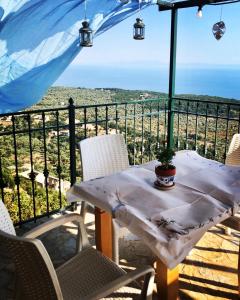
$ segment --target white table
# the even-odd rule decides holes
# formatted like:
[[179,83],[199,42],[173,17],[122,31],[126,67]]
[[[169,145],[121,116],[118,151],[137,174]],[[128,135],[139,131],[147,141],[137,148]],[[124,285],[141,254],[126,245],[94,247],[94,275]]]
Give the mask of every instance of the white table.
[[177,299],[177,286],[178,276],[177,265],[182,261],[197,242],[209,228],[227,218],[238,210],[240,199],[240,168],[226,166],[217,162],[203,158],[193,151],[179,151],[174,160],[177,169],[176,184],[174,189],[167,191],[161,191],[154,188],[155,175],[154,171],[155,165],[159,162],[153,161],[143,165],[134,167],[119,173],[74,185],[67,194],[68,201],[79,201],[80,198],[89,202],[96,206],[96,221],[97,247],[111,258],[112,253],[111,242],[111,217],[113,216],[133,233],[139,236],[152,250],[158,257],[157,279],[159,292],[163,299]]

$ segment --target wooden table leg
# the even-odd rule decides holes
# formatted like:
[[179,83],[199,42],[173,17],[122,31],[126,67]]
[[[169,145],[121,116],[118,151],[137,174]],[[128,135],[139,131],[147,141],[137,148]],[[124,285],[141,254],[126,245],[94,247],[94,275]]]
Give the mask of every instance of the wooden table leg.
[[111,259],[112,259],[113,255],[112,242],[112,218],[110,214],[96,207],[95,210],[95,218],[96,246],[98,250]]
[[179,283],[178,281],[179,277],[179,273],[178,266],[171,270],[167,268],[163,262],[159,259],[158,259],[156,263],[156,273],[155,278],[157,286],[157,290],[159,299],[164,300],[174,300],[179,299]]
[[[166,267],[164,263],[157,259],[156,266],[156,273],[155,278],[157,285],[157,289],[158,295],[160,300],[178,300],[178,292],[179,288],[178,281],[179,274],[178,270],[178,266],[171,270]],[[97,249],[107,256],[112,259],[113,255],[112,240],[112,218],[110,214],[96,207],[95,210],[95,221],[96,241],[96,245]]]

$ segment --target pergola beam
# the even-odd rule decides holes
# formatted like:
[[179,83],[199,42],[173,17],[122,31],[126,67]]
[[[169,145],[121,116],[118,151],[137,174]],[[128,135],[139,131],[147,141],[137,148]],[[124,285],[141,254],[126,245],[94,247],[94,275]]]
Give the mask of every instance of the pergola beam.
[[225,1],[226,5],[229,1],[230,0],[188,0],[175,2],[171,2],[159,0],[158,1],[157,3],[159,7],[159,11],[164,11],[173,9],[177,9],[195,7],[202,6],[210,4],[224,4]]

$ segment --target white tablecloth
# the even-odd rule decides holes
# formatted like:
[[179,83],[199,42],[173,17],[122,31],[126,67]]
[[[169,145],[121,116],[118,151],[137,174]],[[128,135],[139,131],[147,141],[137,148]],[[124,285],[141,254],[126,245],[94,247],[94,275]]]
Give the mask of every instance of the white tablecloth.
[[158,161],[153,161],[144,165],[132,167],[122,172],[113,175],[75,184],[67,193],[67,198],[69,202],[84,200],[111,213],[125,226],[133,233],[141,237],[157,256],[171,269],[181,262],[197,242],[209,228],[225,219],[239,209],[240,197],[240,167],[231,167],[202,157],[193,151],[178,151],[173,163],[177,166],[176,185],[174,189],[166,191],[161,191],[154,188],[155,174],[154,170]]

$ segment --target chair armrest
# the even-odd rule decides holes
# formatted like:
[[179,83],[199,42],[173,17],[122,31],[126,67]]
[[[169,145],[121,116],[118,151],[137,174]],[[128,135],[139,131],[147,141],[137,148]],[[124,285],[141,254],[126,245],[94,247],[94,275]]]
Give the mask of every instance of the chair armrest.
[[152,295],[154,279],[155,272],[153,268],[149,266],[143,266],[116,279],[111,282],[100,289],[99,289],[90,295],[85,298],[82,299],[85,300],[93,300],[100,299],[109,295],[120,288],[127,285],[128,284],[140,277],[145,276],[144,287],[143,285],[142,294],[142,299],[148,300],[152,300]]
[[49,221],[40,225],[24,234],[23,236],[26,238],[35,238],[53,229],[65,224],[69,222],[77,221],[78,225],[78,232],[77,247],[77,251],[81,250],[81,246],[84,248],[89,246],[90,245],[88,239],[86,231],[82,217],[78,214],[74,213],[69,214],[63,215],[55,219]]

